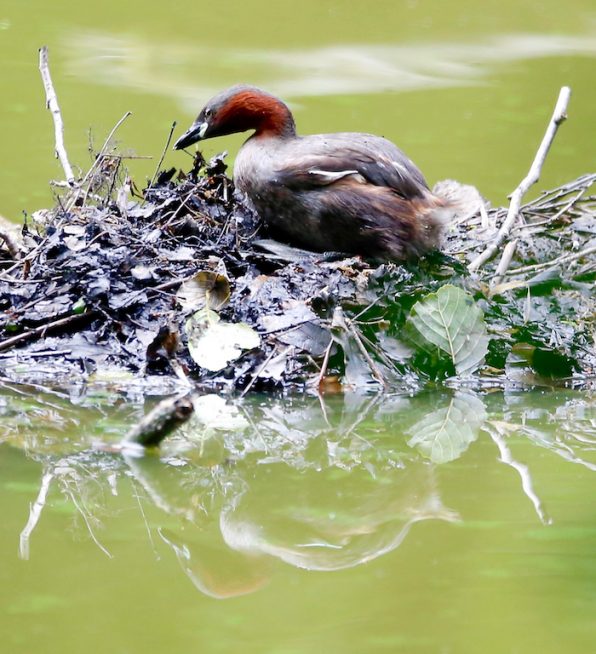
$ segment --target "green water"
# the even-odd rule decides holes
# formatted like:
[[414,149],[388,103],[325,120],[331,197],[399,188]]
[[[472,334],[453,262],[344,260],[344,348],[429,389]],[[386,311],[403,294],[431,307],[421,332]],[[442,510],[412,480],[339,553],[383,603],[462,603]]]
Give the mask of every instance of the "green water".
[[262,397],[227,402],[213,395],[199,399],[196,418],[167,443],[159,455],[141,457],[97,451],[92,441],[114,442],[144,411],[131,397],[114,396],[98,408],[98,397],[76,397],[76,406],[60,396],[4,394],[0,435],[0,555],[0,618],[4,652],[377,652],[592,652],[595,637],[596,581],[596,507],[594,500],[596,461],[596,406],[579,393],[550,391],[519,394],[426,393],[419,396],[296,398],[283,401]]
[[[543,188],[555,186],[596,167],[594,124],[596,120],[596,11],[593,0],[457,1],[378,0],[366,5],[330,0],[277,1],[233,0],[217,3],[181,1],[172,5],[148,1],[77,3],[66,0],[4,0],[0,8],[0,78],[3,82],[0,106],[0,214],[15,219],[51,203],[47,180],[64,176],[53,156],[54,138],[50,114],[44,108],[44,96],[37,65],[37,49],[44,44],[49,46],[51,68],[66,127],[65,142],[73,163],[87,170],[89,129],[98,149],[115,123],[129,110],[134,113],[116,135],[126,149],[158,159],[173,119],[185,130],[208,96],[239,81],[254,83],[283,96],[293,108],[302,133],[349,130],[379,133],[396,141],[421,168],[431,183],[449,177],[475,185],[496,204],[502,204],[527,171],[562,85],[573,87],[569,116],[543,171]],[[244,138],[239,136],[206,143],[207,155],[227,147],[232,156]],[[156,164],[142,160],[132,165],[139,187]],[[169,152],[164,165],[187,166],[185,154]]]
[[356,396],[278,400],[262,397],[234,401],[206,395],[198,401],[197,416],[163,447],[162,454],[142,457],[97,451],[97,441],[115,442],[144,412],[132,397],[77,396],[74,404],[58,396],[5,393],[1,409],[0,448],[0,555],[0,598],[3,651],[10,652],[475,652],[592,652],[596,630],[596,504],[594,500],[596,461],[596,406],[583,394],[559,391],[484,395],[444,391],[414,396]]
[[[115,442],[145,412],[139,397],[65,390],[56,395],[2,386],[0,393],[0,651],[8,653],[246,652],[276,654],[389,652],[590,654],[596,650],[596,412],[591,394],[556,391],[484,396],[439,392],[410,397],[255,398],[226,403],[213,397],[204,400],[197,419],[165,447],[161,456],[138,458],[96,451],[94,441]],[[292,105],[301,132],[360,130],[382,134],[397,142],[420,166],[431,183],[447,177],[474,184],[495,204],[501,204],[526,173],[562,85],[573,87],[569,116],[550,153],[539,185],[547,189],[596,168],[594,126],[596,119],[596,9],[592,0],[511,2],[379,1],[370,4],[325,1],[127,2],[82,3],[5,0],[0,7],[0,213],[12,219],[52,203],[47,179],[62,177],[53,155],[53,130],[37,68],[37,47],[49,45],[52,73],[66,125],[66,144],[73,163],[87,169],[89,131],[99,145],[126,110],[134,112],[117,134],[123,148],[155,159],[130,162],[139,186],[152,174],[173,119],[181,133],[210,94],[238,81],[252,82],[283,96]],[[237,150],[242,136],[206,143],[205,155]],[[187,166],[184,154],[169,152],[164,165]]]

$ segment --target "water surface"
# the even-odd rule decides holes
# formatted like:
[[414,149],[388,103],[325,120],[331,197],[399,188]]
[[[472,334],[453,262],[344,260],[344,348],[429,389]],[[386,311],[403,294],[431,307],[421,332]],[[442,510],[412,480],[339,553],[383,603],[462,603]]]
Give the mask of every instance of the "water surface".
[[485,396],[447,391],[410,396],[358,396],[277,400],[267,397],[226,401],[214,395],[199,398],[197,417],[166,443],[161,454],[142,457],[98,451],[96,441],[114,442],[140,417],[143,407],[122,396],[77,396],[75,405],[60,396],[5,394],[0,435],[1,571],[0,596],[2,635],[10,652],[78,652],[91,646],[95,652],[226,651],[269,652],[591,652],[596,602],[595,406],[579,393],[557,391]]
[[[231,1],[208,6],[195,2],[180,2],[174,6],[134,0],[125,4],[109,0],[96,7],[59,0],[53,2],[5,0],[0,10],[0,74],[2,78],[0,212],[12,219],[52,203],[46,182],[63,174],[53,156],[53,130],[37,68],[37,48],[45,43],[50,49],[51,68],[66,126],[66,144],[73,163],[86,170],[89,164],[89,132],[97,150],[112,127],[127,110],[134,114],[117,134],[124,149],[159,158],[173,119],[184,129],[211,94],[236,82],[256,83],[285,98],[294,110],[301,133],[350,130],[380,133],[397,142],[420,166],[431,184],[440,179],[453,178],[476,185],[494,203],[502,204],[528,170],[562,84],[574,89],[569,118],[550,156],[541,181],[547,189],[595,168],[593,132],[596,111],[594,60],[596,53],[596,11],[591,0],[512,2],[429,2],[381,0],[368,7],[332,0],[295,2]],[[207,143],[207,155],[228,148],[233,156],[244,137],[236,136]],[[153,172],[155,161],[131,162],[139,187]],[[186,166],[185,154],[169,152],[165,165]]]
[[[96,450],[94,441],[116,442],[145,410],[139,394],[57,389],[58,395],[4,384],[0,392],[0,632],[6,653],[253,652],[279,654],[389,652],[592,653],[596,639],[596,441],[593,396],[558,389],[506,395],[438,391],[417,396],[302,398],[203,399],[197,418],[156,456],[138,458]],[[446,177],[474,184],[495,204],[502,204],[528,170],[562,84],[573,87],[569,115],[548,158],[540,185],[546,189],[594,169],[596,13],[592,0],[455,2],[380,0],[369,5],[322,0],[153,3],[145,1],[86,3],[5,0],[0,8],[0,166],[0,213],[13,219],[53,203],[47,181],[62,175],[53,155],[53,131],[37,68],[37,47],[46,44],[66,126],[66,144],[73,163],[87,169],[90,139],[96,150],[126,110],[134,113],[117,134],[123,150],[154,158],[130,161],[139,187],[152,174],[173,119],[181,132],[212,93],[239,81],[259,84],[289,101],[302,133],[356,129],[385,135],[399,144],[420,166],[431,184]],[[227,148],[232,156],[244,138],[237,136],[206,143],[206,156]],[[187,166],[185,154],[169,152],[164,165]]]

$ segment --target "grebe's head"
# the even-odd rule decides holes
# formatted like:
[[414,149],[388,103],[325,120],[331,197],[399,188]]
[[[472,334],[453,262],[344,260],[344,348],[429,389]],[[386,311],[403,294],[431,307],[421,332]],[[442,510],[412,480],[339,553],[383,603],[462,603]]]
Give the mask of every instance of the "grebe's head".
[[210,99],[189,129],[175,142],[174,149],[183,149],[200,140],[251,130],[255,130],[256,135],[270,134],[277,136],[295,136],[295,122],[288,107],[276,97],[253,86],[237,85],[226,90]]

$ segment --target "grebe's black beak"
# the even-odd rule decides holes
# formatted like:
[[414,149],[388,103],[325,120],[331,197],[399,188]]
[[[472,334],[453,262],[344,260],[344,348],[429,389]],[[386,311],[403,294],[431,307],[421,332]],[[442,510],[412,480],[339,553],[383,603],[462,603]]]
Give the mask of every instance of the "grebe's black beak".
[[175,142],[174,149],[178,150],[183,149],[203,139],[208,129],[209,125],[206,121],[195,123]]

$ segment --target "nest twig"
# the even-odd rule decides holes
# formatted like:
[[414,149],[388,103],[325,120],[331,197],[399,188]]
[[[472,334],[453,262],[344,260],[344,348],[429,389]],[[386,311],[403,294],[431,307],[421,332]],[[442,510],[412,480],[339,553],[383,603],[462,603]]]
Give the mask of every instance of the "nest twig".
[[[512,228],[519,215],[521,202],[528,189],[539,180],[543,165],[559,126],[567,118],[566,113],[571,91],[569,87],[562,87],[552,116],[544,136],[528,173],[512,194],[507,215],[497,234],[488,247],[475,258],[468,266],[469,272],[475,272],[487,261],[494,256],[504,242],[508,238]],[[502,260],[497,269],[498,273],[493,281],[494,286],[499,283],[507,268],[506,262],[511,260],[511,252],[504,252]]]
[[[54,210],[35,213],[18,261],[12,259],[0,273],[0,370],[11,379],[11,366],[22,368],[25,361],[34,369],[40,356],[52,351],[62,353],[51,362],[87,375],[108,365],[118,365],[145,378],[154,374],[171,375],[176,383],[249,390],[333,387],[326,380],[351,377],[353,384],[372,383],[378,388],[417,387],[425,381],[417,372],[424,361],[405,362],[397,343],[404,335],[406,318],[415,302],[450,282],[465,287],[483,301],[486,318],[494,308],[491,338],[506,353],[519,340],[549,350],[555,341],[564,353],[562,371],[579,369],[590,375],[596,364],[589,354],[590,320],[579,319],[572,339],[549,322],[530,328],[531,288],[556,270],[554,286],[560,294],[591,281],[596,269],[590,223],[596,216],[596,199],[591,193],[596,174],[584,175],[521,206],[524,193],[537,179],[570,97],[565,89],[528,175],[515,191],[509,208],[486,208],[449,226],[444,245],[445,257],[405,266],[311,253],[261,239],[267,231],[244,198],[235,193],[221,155],[206,163],[198,153],[189,173],[160,169],[172,135],[171,130],[153,178],[136,203],[129,198],[134,185],[110,141],[130,112],[117,121],[81,182],[67,185]],[[186,323],[192,311],[183,307],[176,291],[199,273],[224,277],[230,289],[230,302],[218,311],[223,322],[244,323],[259,335],[259,346],[244,352],[219,372],[199,366],[190,353]],[[590,315],[590,299],[567,296],[576,317]],[[491,357],[489,367],[506,370],[505,355]],[[500,247],[504,251],[498,264],[490,258]],[[469,279],[465,266],[478,273]],[[515,222],[523,211],[524,222]]]

